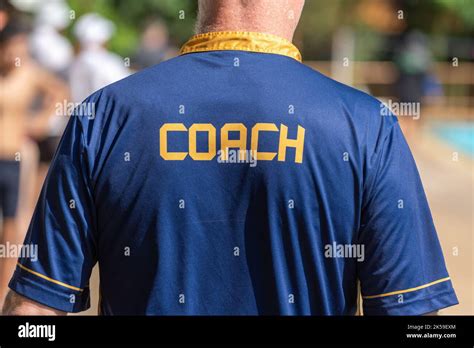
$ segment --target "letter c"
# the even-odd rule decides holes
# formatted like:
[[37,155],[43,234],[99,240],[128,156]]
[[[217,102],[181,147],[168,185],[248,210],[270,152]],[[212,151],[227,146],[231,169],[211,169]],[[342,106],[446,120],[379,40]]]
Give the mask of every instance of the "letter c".
[[178,160],[176,161],[183,160],[187,156],[187,152],[169,152],[167,148],[167,140],[168,132],[178,132],[176,131],[184,132],[188,129],[181,123],[165,123],[160,129],[160,154],[163,159],[168,160]]

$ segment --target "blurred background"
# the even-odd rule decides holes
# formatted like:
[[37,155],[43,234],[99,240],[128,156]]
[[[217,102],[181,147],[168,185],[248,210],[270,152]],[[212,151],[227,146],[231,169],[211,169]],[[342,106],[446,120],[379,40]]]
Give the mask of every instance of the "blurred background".
[[[474,128],[474,0],[307,0],[303,14],[294,42],[302,53],[305,64],[339,81],[353,86],[377,97],[397,114],[420,171],[453,283],[461,304],[441,311],[441,314],[474,314],[474,240],[473,236]],[[15,173],[15,167],[1,166],[0,177],[10,196],[18,192],[18,199],[10,198],[10,206],[16,203],[16,209],[0,209],[0,233],[3,243],[22,243],[39,191],[58,142],[72,109],[93,91],[135,72],[178,55],[180,46],[193,34],[197,5],[196,0],[0,0],[0,63],[1,79],[0,102],[0,162],[17,162],[20,170]],[[91,281],[92,307],[86,314],[97,314],[98,274],[96,268]],[[0,298],[4,292],[1,288],[10,276],[7,270],[0,274]],[[3,258],[0,263],[14,265],[16,261]]]

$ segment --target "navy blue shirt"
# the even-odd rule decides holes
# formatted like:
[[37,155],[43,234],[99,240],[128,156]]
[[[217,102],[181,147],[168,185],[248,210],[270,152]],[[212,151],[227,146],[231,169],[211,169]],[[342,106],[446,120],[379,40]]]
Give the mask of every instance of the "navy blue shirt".
[[97,261],[100,267],[100,313],[113,315],[138,314],[163,315],[249,315],[266,314],[295,315],[351,315],[356,312],[359,280],[365,314],[423,314],[457,303],[416,166],[395,117],[374,98],[332,80],[302,64],[296,48],[284,40],[264,34],[246,33],[215,33],[196,36],[182,49],[184,54],[101,89],[85,100],[70,119],[45,183],[25,241],[39,246],[38,261],[22,257],[10,285],[13,290],[44,305],[73,313],[89,308],[89,276]]

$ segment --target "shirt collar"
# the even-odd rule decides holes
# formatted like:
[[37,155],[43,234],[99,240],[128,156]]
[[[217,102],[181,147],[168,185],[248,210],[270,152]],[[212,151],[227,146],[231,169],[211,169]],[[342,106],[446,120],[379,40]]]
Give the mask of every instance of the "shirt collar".
[[298,49],[289,41],[283,38],[271,34],[255,32],[225,31],[221,32],[211,32],[194,35],[181,47],[180,54],[184,54],[196,52],[203,52],[221,50],[237,50],[253,52],[276,54],[287,56],[301,62],[302,58]]

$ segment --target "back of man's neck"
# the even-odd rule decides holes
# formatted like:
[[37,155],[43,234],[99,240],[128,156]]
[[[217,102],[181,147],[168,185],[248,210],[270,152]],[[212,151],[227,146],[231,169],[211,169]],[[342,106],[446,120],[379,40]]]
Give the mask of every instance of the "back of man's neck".
[[213,25],[212,24],[198,29],[197,34],[212,32],[253,32],[264,33],[274,35],[285,39],[292,42],[293,34],[288,33],[281,30],[278,30],[274,28],[269,28],[260,26],[244,25]]

